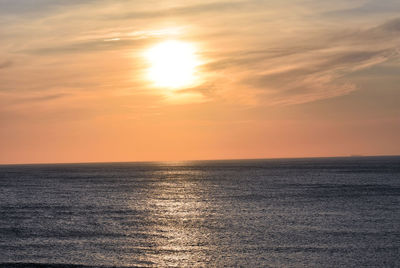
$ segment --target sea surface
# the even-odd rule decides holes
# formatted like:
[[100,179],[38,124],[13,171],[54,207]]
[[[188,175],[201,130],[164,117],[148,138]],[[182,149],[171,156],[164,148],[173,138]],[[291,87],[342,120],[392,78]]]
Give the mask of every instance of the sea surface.
[[0,165],[0,267],[84,267],[88,266],[145,267],[400,267],[400,157],[349,157],[345,158],[324,158],[144,163],[117,163],[30,165]]

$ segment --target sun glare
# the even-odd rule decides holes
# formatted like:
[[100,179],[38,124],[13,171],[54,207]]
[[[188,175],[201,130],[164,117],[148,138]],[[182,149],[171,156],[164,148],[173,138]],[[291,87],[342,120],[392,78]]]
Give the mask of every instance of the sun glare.
[[150,65],[147,75],[149,80],[153,82],[154,86],[172,89],[182,88],[195,84],[197,79],[196,74],[196,68],[200,63],[196,56],[196,52],[195,48],[192,44],[185,42],[173,40],[169,40],[158,44],[150,48],[145,55]]

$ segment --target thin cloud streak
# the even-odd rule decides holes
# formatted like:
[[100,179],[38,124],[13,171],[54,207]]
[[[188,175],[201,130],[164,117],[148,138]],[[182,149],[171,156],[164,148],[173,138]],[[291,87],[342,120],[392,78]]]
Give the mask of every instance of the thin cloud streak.
[[0,69],[3,69],[11,67],[13,64],[13,62],[11,61],[3,61],[5,62],[0,62]]
[[133,12],[124,14],[120,14],[104,18],[112,18],[117,20],[128,19],[154,19],[172,17],[188,16],[192,15],[199,16],[203,15],[206,13],[233,12],[237,11],[237,9],[250,8],[257,8],[257,3],[262,1],[241,1],[239,2],[229,1],[226,2],[219,2],[205,3],[194,5],[186,5],[167,9],[163,9],[152,11]]

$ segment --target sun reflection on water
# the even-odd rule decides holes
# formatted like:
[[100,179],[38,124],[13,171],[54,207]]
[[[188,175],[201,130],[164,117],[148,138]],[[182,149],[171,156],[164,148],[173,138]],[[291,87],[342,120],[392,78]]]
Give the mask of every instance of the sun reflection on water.
[[154,243],[152,250],[157,254],[152,254],[149,259],[152,262],[167,266],[180,266],[184,264],[191,266],[205,265],[209,260],[209,253],[208,255],[210,233],[205,227],[204,223],[209,212],[209,201],[205,189],[201,183],[193,179],[195,175],[193,171],[184,172],[184,171],[163,170],[155,174],[155,178],[151,183],[151,191],[148,192],[148,207],[152,208],[149,214],[155,224],[149,227],[150,231],[159,235],[153,237],[152,243]]

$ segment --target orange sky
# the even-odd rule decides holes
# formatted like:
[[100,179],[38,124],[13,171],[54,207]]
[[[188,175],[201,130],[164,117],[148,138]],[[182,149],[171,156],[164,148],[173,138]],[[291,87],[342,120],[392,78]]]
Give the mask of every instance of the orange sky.
[[[400,3],[394,0],[348,1],[289,0],[249,1],[116,1],[6,0],[0,3],[0,163],[86,162],[97,161],[133,161],[328,156],[349,155],[379,155],[400,154]],[[151,66],[145,56],[150,49],[168,40],[174,40],[195,48],[196,65],[195,82],[174,88],[158,86],[147,75]]]

